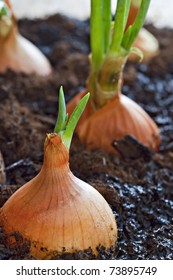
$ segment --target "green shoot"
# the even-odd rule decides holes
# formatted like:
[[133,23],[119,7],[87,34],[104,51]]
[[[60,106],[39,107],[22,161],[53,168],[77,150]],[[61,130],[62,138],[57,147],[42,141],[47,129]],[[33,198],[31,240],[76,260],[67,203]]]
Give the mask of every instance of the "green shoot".
[[[151,0],[117,0],[117,6],[114,19],[113,28],[113,33],[111,39],[111,0],[91,0],[91,44],[92,58],[92,62],[91,66],[92,70],[99,71],[103,61],[105,60],[108,55],[128,55],[133,44],[144,22],[149,6]],[[134,23],[125,31],[127,21],[131,4],[138,5],[139,9],[137,16]]]
[[103,6],[103,19],[104,41],[104,53],[108,53],[107,52],[110,46],[110,37],[112,20],[111,15],[111,0],[106,0],[108,1],[104,1]]
[[0,17],[7,16],[9,17],[11,14],[5,2],[1,0],[0,1]]
[[60,134],[62,134],[64,131],[66,127],[68,116],[66,112],[66,106],[65,101],[64,94],[62,86],[61,85],[59,92],[59,100],[58,117],[55,127],[54,131],[55,131]]
[[141,2],[141,0],[133,0],[131,1],[133,6],[138,7],[140,6]]
[[59,96],[59,112],[56,124],[54,130],[54,132],[60,135],[61,135],[62,140],[67,149],[69,150],[73,134],[78,121],[80,117],[83,112],[88,101],[90,95],[89,93],[84,96],[80,101],[74,110],[69,120],[68,119],[68,115],[66,112],[66,107],[63,89],[64,88],[60,87]]
[[92,68],[95,70],[99,69],[99,67],[103,59],[104,51],[104,34],[106,33],[103,33],[103,0],[91,0],[91,18],[90,22],[91,30],[91,40],[90,38],[92,53]]
[[120,51],[121,47],[121,43],[123,38],[124,32],[126,25],[127,20],[129,12],[131,0],[118,0],[114,23],[114,30],[112,38],[112,40],[110,48],[110,52],[116,52]]
[[[121,83],[120,82],[124,66],[130,53],[135,53],[141,60],[143,56],[140,50],[133,48],[133,45],[143,24],[144,23],[149,6],[151,0],[117,0],[116,10],[113,23],[111,20],[112,16],[111,11],[111,0],[91,0],[91,39],[90,37],[91,45],[91,63],[89,79],[89,90],[92,94],[92,98],[95,108],[102,106],[107,102],[108,98],[105,98],[106,92],[109,91],[109,96],[115,95],[120,88]],[[138,12],[133,24],[126,29],[128,19],[131,5],[138,5]]]
[[142,2],[139,9],[137,16],[134,23],[133,23],[132,27],[128,28],[125,34],[124,35],[122,42],[122,46],[125,50],[129,51],[133,44],[136,39],[137,36],[139,32],[142,27],[143,24],[149,7],[150,1],[151,0],[142,0]]

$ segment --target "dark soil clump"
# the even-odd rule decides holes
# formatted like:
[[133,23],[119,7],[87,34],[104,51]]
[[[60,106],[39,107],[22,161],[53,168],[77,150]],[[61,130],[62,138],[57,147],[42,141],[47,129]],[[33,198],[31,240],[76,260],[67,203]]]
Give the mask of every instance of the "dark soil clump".
[[[151,61],[148,65],[128,62],[124,71],[124,80],[123,93],[141,105],[155,121],[161,130],[162,142],[159,153],[153,154],[133,137],[129,136],[112,144],[122,156],[117,158],[116,154],[108,154],[99,149],[90,150],[83,146],[75,134],[71,149],[70,166],[75,175],[92,185],[103,195],[110,205],[116,217],[118,226],[118,240],[115,259],[173,259],[173,126],[173,52],[172,48],[173,40],[173,29],[157,29],[149,24],[147,28],[158,38],[160,45],[160,54]],[[20,20],[19,25],[21,33],[39,47],[49,59],[54,69],[52,74],[48,77],[39,77],[35,75],[26,76],[26,74],[9,71],[4,74],[0,74],[0,149],[4,158],[6,175],[6,185],[0,185],[0,206],[23,184],[35,176],[40,169],[43,158],[43,146],[46,133],[53,130],[57,115],[57,95],[60,85],[63,85],[67,102],[85,86],[89,65],[88,55],[89,51],[89,24],[87,20],[83,22],[58,15],[55,15],[44,20]],[[0,227],[0,259],[32,259],[27,248],[21,246],[18,250],[8,248],[5,241],[6,237]],[[110,259],[109,255],[102,250],[99,259]],[[88,259],[87,254],[79,254],[76,259]],[[77,256],[70,256],[71,259]]]

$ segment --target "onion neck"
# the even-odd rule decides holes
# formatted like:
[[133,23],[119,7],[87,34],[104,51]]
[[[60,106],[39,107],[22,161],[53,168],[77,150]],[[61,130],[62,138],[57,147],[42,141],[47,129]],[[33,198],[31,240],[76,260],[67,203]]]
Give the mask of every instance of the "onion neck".
[[4,15],[0,17],[0,47],[2,48],[8,44],[9,45],[13,45],[16,43],[17,39],[18,32],[17,19],[13,11],[11,4],[9,0],[6,0],[4,1],[8,8],[9,12],[9,14],[8,15]]
[[17,38],[18,29],[16,24],[15,22],[11,22],[11,25],[7,26],[5,23],[1,23],[0,21],[0,30],[1,28],[0,35],[0,47],[1,49],[5,47],[6,49],[7,47],[7,45],[12,47],[16,44]]
[[68,169],[69,171],[69,153],[62,141],[61,136],[55,133],[50,133],[52,134],[47,134],[44,146],[44,156],[43,169],[49,170],[54,169]]
[[93,71],[92,68],[90,74],[88,84],[88,88],[91,93],[92,100],[96,110],[101,107],[105,105],[117,95],[117,96],[120,94],[122,85],[122,80],[123,70],[128,57],[128,55],[123,56],[109,54],[104,60],[101,67],[99,71]]

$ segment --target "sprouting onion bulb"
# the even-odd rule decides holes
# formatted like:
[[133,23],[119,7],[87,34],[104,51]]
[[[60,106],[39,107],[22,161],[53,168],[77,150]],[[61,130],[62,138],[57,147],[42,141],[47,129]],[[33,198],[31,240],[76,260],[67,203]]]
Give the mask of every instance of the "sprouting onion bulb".
[[67,106],[67,110],[70,115],[74,108],[86,91],[91,92],[91,97],[87,105],[83,115],[77,126],[76,131],[81,141],[90,147],[99,147],[109,152],[116,152],[112,146],[113,141],[118,140],[129,134],[154,151],[158,151],[160,144],[160,132],[156,124],[151,118],[139,105],[122,94],[123,69],[129,56],[133,53],[142,59],[143,55],[141,51],[133,47],[135,41],[141,29],[145,19],[150,2],[150,0],[142,0],[137,15],[133,24],[126,29],[126,26],[130,8],[131,0],[118,0],[114,21],[114,23],[111,23],[111,0],[91,0],[91,31],[90,40],[91,44],[90,69],[89,77],[87,83],[87,89],[77,95],[71,100]]
[[4,72],[10,69],[16,72],[23,72],[27,74],[35,73],[39,75],[48,75],[52,72],[51,66],[48,60],[36,46],[19,34],[16,18],[14,14],[10,4],[8,0],[4,1],[0,0],[0,72]]
[[[154,36],[154,35],[144,28],[141,28],[141,29],[134,43],[134,47],[138,48],[142,51],[143,55],[143,61],[148,62],[154,57],[159,54],[159,45],[158,41]],[[141,0],[132,0],[131,3],[130,9],[126,26],[126,29],[131,25],[133,24],[137,15],[141,2]],[[137,60],[138,58],[136,55],[132,54],[129,56],[130,60]]]
[[[61,87],[59,101],[59,114],[54,133],[47,134],[44,146],[44,161],[40,173],[34,178],[23,186],[11,196],[1,209],[0,216],[0,222],[8,236],[18,231],[24,240],[30,241],[30,253],[37,259],[43,259],[60,258],[63,253],[75,253],[87,249],[91,249],[93,255],[97,256],[99,246],[104,246],[107,251],[110,247],[114,249],[117,238],[117,229],[115,219],[111,209],[105,200],[93,187],[74,176],[70,170],[69,165],[69,148],[75,126],[84,108],[89,97],[89,93],[83,97],[73,113],[69,121],[67,117],[63,92]],[[12,245],[15,246],[15,241],[14,239]]]

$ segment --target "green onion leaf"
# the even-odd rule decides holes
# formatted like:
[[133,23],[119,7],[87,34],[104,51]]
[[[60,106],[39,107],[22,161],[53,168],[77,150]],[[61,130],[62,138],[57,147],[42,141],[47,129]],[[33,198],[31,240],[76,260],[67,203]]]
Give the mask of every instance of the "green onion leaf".
[[104,0],[91,0],[91,18],[90,20],[91,34],[90,38],[92,55],[92,68],[96,71],[98,70],[102,62],[104,54],[104,41],[103,22],[103,4]]
[[111,45],[110,48],[110,53],[119,52],[121,49],[121,45],[127,20],[129,12],[131,0],[118,0],[117,2],[117,6],[115,15],[114,24],[114,28]]
[[54,130],[54,132],[60,134],[65,130],[67,121],[68,119],[68,117],[66,113],[66,106],[65,101],[64,94],[62,86],[61,85],[59,92],[59,103],[58,116],[56,124]]
[[131,1],[133,6],[138,7],[140,6],[141,2],[141,0],[133,0]]
[[0,1],[0,17],[5,16],[11,16],[11,14],[5,2],[4,1]]
[[61,135],[62,140],[67,149],[69,150],[73,134],[78,121],[80,117],[83,112],[88,101],[90,95],[89,93],[84,96],[80,101],[76,107],[71,115],[70,119],[68,121],[68,115],[66,112],[66,107],[63,89],[61,85],[59,92],[59,109],[58,116],[54,130],[54,133]]
[[148,9],[149,8],[150,0],[142,0],[137,16],[132,26],[128,28],[123,37],[122,43],[122,47],[126,50],[129,51],[132,46],[134,43],[139,32],[142,27],[145,20]]
[[112,22],[111,9],[111,0],[106,0],[105,2],[104,0],[103,7],[103,19],[104,35],[104,54],[106,54],[108,50],[110,45],[111,29]]
[[63,142],[67,149],[69,150],[73,134],[78,121],[80,117],[84,110],[90,96],[90,93],[88,93],[81,99],[77,106],[74,110],[68,122],[65,130],[61,137],[62,137]]

